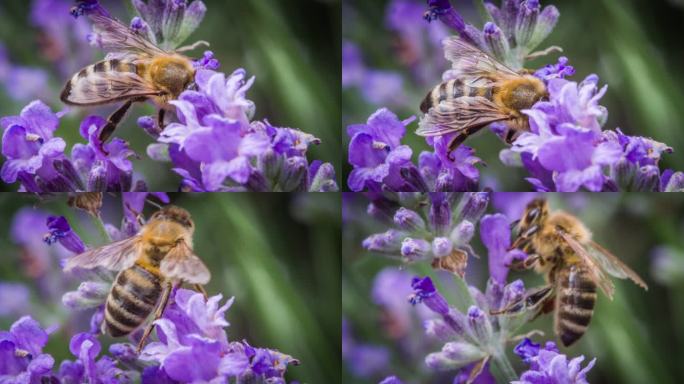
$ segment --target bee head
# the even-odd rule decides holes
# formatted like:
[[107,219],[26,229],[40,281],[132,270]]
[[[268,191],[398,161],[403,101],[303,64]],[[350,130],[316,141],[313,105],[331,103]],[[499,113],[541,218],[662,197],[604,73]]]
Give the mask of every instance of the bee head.
[[151,220],[166,221],[172,221],[177,223],[188,229],[194,229],[194,224],[188,211],[182,208],[172,205],[167,205],[152,215]]
[[541,229],[548,215],[548,204],[546,200],[542,198],[536,198],[528,204],[522,217],[517,223],[517,236],[512,245],[511,248],[518,248],[528,240],[532,236]]

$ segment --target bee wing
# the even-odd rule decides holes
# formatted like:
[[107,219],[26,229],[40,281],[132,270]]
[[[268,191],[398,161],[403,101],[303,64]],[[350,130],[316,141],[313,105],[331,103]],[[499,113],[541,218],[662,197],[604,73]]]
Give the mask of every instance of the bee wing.
[[141,35],[135,33],[128,27],[122,24],[115,19],[97,14],[90,14],[89,17],[93,22],[94,30],[99,38],[99,42],[103,49],[110,52],[125,53],[133,53],[137,55],[148,56],[165,55],[169,53],[161,49]]
[[452,62],[452,71],[459,75],[463,75],[469,77],[469,82],[465,82],[472,86],[482,86],[482,82],[489,78],[512,77],[520,77],[520,75],[484,52],[473,46],[456,36],[451,36],[444,39],[443,43],[446,59]]
[[181,241],[173,248],[169,252],[164,258],[161,263],[160,268],[161,274],[167,277],[179,279],[192,284],[199,284],[203,285],[208,283],[210,279],[210,272],[198,256],[194,254],[192,250],[185,242]]
[[68,259],[64,269],[65,273],[77,267],[87,269],[91,269],[97,267],[103,267],[112,270],[118,271],[132,266],[139,256],[140,247],[139,236],[135,236],[92,249]]
[[611,300],[613,299],[614,286],[609,277],[604,274],[602,269],[595,260],[595,258],[590,255],[586,248],[569,234],[564,232],[559,232],[560,235],[564,240],[573,250],[577,256],[581,258],[584,263],[589,267],[588,270],[591,278]]
[[84,76],[80,72],[73,77],[66,85],[61,95],[61,100],[68,104],[79,105],[95,105],[137,97],[158,95],[160,91],[150,84],[137,74],[132,72],[118,72],[114,71],[104,72],[97,72],[91,71]]
[[496,121],[506,120],[512,117],[505,113],[494,103],[484,97],[478,96],[463,96],[454,99],[441,101],[437,106],[432,107],[424,117],[420,121],[416,134],[427,137],[443,135],[448,133],[460,131],[475,127],[480,127]]
[[601,266],[604,271],[613,276],[622,279],[626,279],[628,278],[638,285],[648,291],[648,285],[639,277],[637,273],[632,270],[609,251],[597,243],[593,241],[589,244],[591,250],[590,254],[597,263]]

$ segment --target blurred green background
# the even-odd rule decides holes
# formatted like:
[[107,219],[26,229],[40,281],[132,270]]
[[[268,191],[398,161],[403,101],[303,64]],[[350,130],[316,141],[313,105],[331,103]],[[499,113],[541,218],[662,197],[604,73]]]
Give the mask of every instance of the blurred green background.
[[[679,194],[633,193],[567,194],[547,194],[552,210],[563,209],[578,216],[593,233],[595,240],[615,254],[647,282],[649,290],[645,291],[629,281],[614,279],[616,291],[612,302],[600,293],[596,304],[594,316],[586,334],[573,347],[560,349],[570,358],[585,355],[584,365],[596,356],[597,363],[587,376],[589,383],[680,383],[684,381],[684,369],[681,352],[684,348],[684,234],[684,197]],[[442,280],[442,287],[454,280],[441,272],[434,272],[426,262],[402,266],[397,261],[361,249],[361,241],[370,234],[388,230],[388,225],[372,219],[365,213],[368,200],[360,194],[345,194],[344,203],[342,292],[343,313],[356,342],[384,348],[390,351],[389,365],[365,378],[352,375],[350,360],[344,362],[343,383],[377,383],[383,377],[396,373],[405,383],[449,383],[455,374],[438,377],[427,372],[423,359],[427,353],[439,351],[443,344],[426,336],[416,313],[420,306],[408,307],[414,321],[408,337],[423,339],[423,353],[407,348],[407,340],[394,338],[395,327],[387,326],[387,312],[374,303],[371,297],[373,282],[378,273],[386,268],[401,269],[412,275],[430,275],[435,281]],[[480,242],[479,226],[471,244],[481,259],[470,259],[466,276],[467,283],[484,291],[487,276],[487,251]],[[552,315],[544,315],[519,330],[521,335],[535,329],[543,330],[546,336],[534,336],[533,341],[555,340]],[[508,282],[522,278],[527,289],[543,284],[543,278],[531,271],[509,273]],[[527,367],[512,353],[514,342],[506,349],[518,375]],[[453,290],[441,291],[452,304],[456,303]],[[486,213],[500,212],[491,203]]]
[[[662,168],[684,169],[684,107],[684,74],[680,69],[684,56],[678,27],[684,20],[684,2],[675,0],[542,0],[541,6],[554,5],[560,10],[560,19],[554,31],[539,47],[543,48],[552,45],[560,45],[577,73],[570,80],[580,81],[593,72],[599,75],[601,84],[608,84],[608,92],[599,102],[609,110],[609,117],[604,129],[620,128],[627,134],[651,137],[672,147],[675,153],[663,156]],[[439,51],[419,58],[419,66],[437,63],[442,67],[434,73],[433,81],[426,84],[414,81],[397,56],[398,35],[385,27],[386,10],[391,1],[373,1],[343,0],[343,38],[360,46],[367,67],[400,72],[404,80],[404,92],[409,104],[396,106],[386,105],[401,118],[420,114],[418,105],[430,88],[438,83],[448,63]],[[531,190],[531,186],[523,180],[525,169],[505,167],[498,158],[498,152],[506,146],[490,132],[484,132],[466,141],[489,166],[480,172],[484,186],[492,185],[503,191],[518,191]],[[342,129],[352,123],[365,122],[370,114],[384,105],[372,105],[364,100],[356,87],[343,90],[343,110]],[[466,21],[481,29],[483,24],[474,6],[476,0],[455,0],[451,2]],[[417,127],[417,122],[408,127],[404,142],[413,148],[416,159],[419,152],[428,149],[424,139],[412,133]],[[527,67],[535,69],[557,61],[558,53],[530,62]],[[345,160],[343,174],[345,189],[347,176],[351,169]],[[344,133],[345,148],[350,138]],[[418,4],[426,5],[424,0],[413,0]],[[493,4],[500,5],[500,0],[492,0]],[[421,24],[421,20],[415,23],[417,29]]]
[[[340,43],[341,17],[339,0],[270,0],[246,1],[203,0],[208,9],[204,20],[199,27],[188,39],[187,44],[201,39],[210,42],[212,51],[221,64],[220,71],[230,74],[236,68],[244,68],[249,76],[256,75],[256,81],[246,96],[256,103],[255,119],[268,119],[272,125],[300,129],[321,139],[321,144],[310,148],[309,159],[319,159],[333,164],[339,170],[342,151],[338,125],[340,118],[339,98],[340,92]],[[64,108],[58,97],[66,77],[56,72],[41,48],[40,29],[31,25],[29,18],[31,7],[35,0],[27,1],[0,1],[0,42],[6,46],[12,64],[35,67],[50,71],[50,88],[45,102],[58,112]],[[116,134],[131,143],[132,147],[143,158],[134,161],[134,169],[142,173],[152,191],[176,191],[181,178],[170,171],[170,164],[154,162],[145,155],[145,149],[152,140],[135,123],[138,116],[154,113],[152,105],[139,105],[133,108]],[[75,109],[63,119],[56,135],[66,138],[69,151],[72,144],[83,141],[78,132],[81,117],[95,112],[107,116],[115,107],[97,109]],[[100,2],[127,24],[135,14],[128,0],[104,0]],[[10,99],[0,84],[0,116],[17,115],[27,102]],[[93,47],[93,62],[104,55]],[[0,189],[14,191],[17,187],[8,187],[3,185]],[[199,48],[193,55],[200,56],[203,50]],[[71,0],[51,0],[70,4]]]
[[[206,288],[210,295],[223,294],[224,300],[234,295],[236,299],[226,316],[231,325],[227,330],[229,340],[246,340],[254,346],[274,348],[298,358],[302,365],[289,368],[287,378],[304,383],[339,383],[340,353],[340,201],[340,194],[171,194],[171,203],[188,209],[196,223],[195,250],[211,270],[213,278]],[[51,245],[47,276],[33,280],[25,274],[31,269],[30,252],[15,244],[10,233],[12,218],[20,208],[36,209],[66,216],[88,245],[101,245],[103,240],[94,229],[93,220],[85,214],[68,207],[66,195],[55,196],[41,202],[31,196],[13,193],[1,193],[0,198],[0,247],[4,250],[0,267],[0,282],[22,282],[31,288],[30,314],[44,326],[59,324],[61,329],[51,336],[46,351],[54,355],[58,365],[63,358],[73,359],[67,348],[70,336],[77,332],[87,331],[91,311],[73,316],[60,300],[63,289],[75,289],[79,282],[65,279],[57,264],[60,245]],[[103,220],[119,228],[121,217],[121,198],[106,195],[103,210]],[[23,234],[37,241],[40,250],[48,247],[41,240],[47,228],[35,228],[35,232]],[[0,329],[8,329],[12,322],[25,313],[0,316]],[[47,281],[53,281],[50,297],[40,293]],[[124,340],[101,336],[103,342],[120,342]],[[147,218],[156,209],[148,204],[145,213]]]

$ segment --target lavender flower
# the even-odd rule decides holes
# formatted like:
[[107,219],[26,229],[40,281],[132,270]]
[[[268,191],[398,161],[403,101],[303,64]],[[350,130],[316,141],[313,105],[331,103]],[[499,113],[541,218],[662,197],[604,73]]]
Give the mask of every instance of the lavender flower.
[[179,122],[170,124],[160,135],[159,142],[168,144],[168,152],[175,167],[174,171],[183,177],[184,189],[195,191],[217,191],[240,190],[263,191],[333,191],[337,189],[332,166],[315,161],[310,164],[306,158],[306,150],[311,143],[316,144],[320,141],[311,135],[291,128],[279,128],[272,126],[266,121],[249,121],[254,113],[254,104],[244,96],[255,79],[245,80],[246,73],[241,68],[229,76],[209,70],[199,69],[196,78],[198,91],[185,91],[178,100],[172,102],[178,109]]
[[[592,191],[607,191],[621,189],[646,191],[677,190],[682,188],[681,173],[666,172],[662,181],[658,165],[661,154],[671,152],[670,148],[663,144],[647,138],[625,136],[619,129],[615,131],[601,131],[608,112],[598,102],[605,92],[607,87],[597,89],[598,77],[590,74],[581,84],[555,77],[547,82],[551,100],[537,103],[531,110],[524,111],[530,118],[531,131],[523,133],[514,143],[512,150],[521,154],[522,163],[532,176],[527,179],[538,191],[576,191],[582,188]],[[564,152],[566,156],[557,156]]]
[[43,347],[47,344],[49,331],[44,330],[38,323],[29,316],[24,316],[12,324],[10,331],[0,331],[0,380],[9,383],[29,383],[40,382],[44,378],[49,380],[54,363],[54,359],[51,355],[42,353]]
[[[399,258],[406,263],[428,259],[436,269],[444,269],[456,274],[463,275],[467,261],[467,256],[475,253],[469,244],[474,234],[475,226],[486,209],[489,199],[489,194],[484,192],[459,194],[447,193],[414,194],[404,193],[398,195],[398,200],[393,202],[383,195],[377,198],[369,205],[369,211],[377,211],[387,218],[392,220],[395,227],[385,232],[371,235],[363,241],[363,247],[368,250]],[[395,211],[391,208],[385,208],[397,203],[402,206]]]
[[[245,342],[229,342],[224,328],[230,325],[223,316],[235,300],[230,298],[224,306],[218,307],[223,295],[213,296],[206,302],[202,294],[180,288],[175,294],[174,301],[167,308],[162,319],[156,320],[159,341],[148,344],[141,353],[140,359],[159,363],[161,369],[172,379],[183,382],[209,381],[220,378],[228,378],[261,380],[265,382],[284,383],[283,378],[288,365],[298,365],[297,359],[273,350],[252,347]],[[195,369],[187,370],[192,365]]]
[[379,191],[383,190],[412,192],[443,191],[464,191],[477,190],[479,172],[474,165],[480,162],[471,148],[463,146],[449,156],[447,152],[446,138],[429,139],[429,143],[434,145],[435,152],[421,152],[417,166],[411,162],[412,151],[407,145],[401,145],[401,140],[405,134],[407,125],[413,121],[415,117],[400,121],[396,115],[384,107],[371,115],[366,124],[355,124],[347,127],[347,133],[351,138],[349,145],[349,162],[354,168],[348,178],[349,188],[353,191],[360,191],[364,190]]
[[379,384],[403,384],[403,382],[395,376],[389,376],[382,380]]
[[102,356],[98,361],[97,357],[100,353],[101,349],[101,345],[94,335],[90,333],[78,333],[72,337],[69,346],[71,353],[78,358],[74,362],[67,360],[63,361],[59,368],[59,374],[61,382],[76,383],[86,382],[95,383],[120,384],[132,382],[132,372],[128,372],[118,368],[115,360],[108,356]]
[[51,215],[47,220],[47,226],[50,232],[44,236],[44,241],[49,244],[52,244],[59,241],[62,246],[68,250],[76,254],[84,252],[86,248],[83,242],[78,235],[74,232],[72,230],[66,219],[62,216],[56,217]]
[[499,285],[505,285],[510,263],[514,260],[520,260],[526,257],[525,253],[517,249],[509,250],[511,242],[510,235],[510,220],[500,213],[493,215],[487,215],[483,217],[480,223],[480,233],[482,241],[488,251],[488,259],[490,275]]
[[427,0],[429,8],[424,17],[429,21],[438,19],[454,30],[466,41],[478,47],[513,69],[518,70],[523,69],[525,60],[544,55],[559,48],[551,47],[539,52],[532,52],[550,34],[558,20],[559,12],[554,6],[547,6],[542,9],[538,0],[522,1],[503,1],[500,8],[491,3],[484,3],[487,15],[493,22],[487,22],[482,31],[471,24],[467,24],[460,14],[452,6],[449,0]]
[[587,384],[586,375],[590,369],[594,366],[596,359],[592,359],[583,369],[580,365],[585,358],[581,356],[574,358],[569,361],[565,355],[559,353],[558,349],[554,343],[549,340],[543,348],[538,344],[533,343],[530,339],[526,338],[516,346],[514,351],[524,362],[530,366],[530,369],[522,373],[519,380],[513,381],[512,384],[543,384],[556,383]]

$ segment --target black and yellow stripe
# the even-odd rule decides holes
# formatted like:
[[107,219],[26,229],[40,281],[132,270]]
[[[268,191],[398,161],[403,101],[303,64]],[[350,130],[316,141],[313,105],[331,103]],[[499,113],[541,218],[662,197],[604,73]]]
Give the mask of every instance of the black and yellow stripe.
[[555,322],[555,330],[564,346],[570,346],[575,342],[585,333],[593,315],[593,311],[597,296],[595,282],[590,278],[589,273],[584,266],[572,266],[570,267],[561,269],[558,273],[556,282],[558,287],[557,296],[558,303],[556,307]]
[[105,319],[103,327],[103,331],[115,337],[127,335],[138,327],[148,316],[154,310],[162,290],[162,278],[154,270],[135,264],[134,266],[119,273],[107,299],[105,310]]
[[456,78],[441,83],[434,87],[426,96],[421,103],[420,108],[423,113],[427,113],[431,108],[446,100],[452,100],[464,96],[472,96],[470,97],[481,96],[486,98],[491,101],[493,89],[490,87],[471,87],[464,82],[462,78]]

